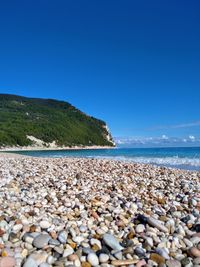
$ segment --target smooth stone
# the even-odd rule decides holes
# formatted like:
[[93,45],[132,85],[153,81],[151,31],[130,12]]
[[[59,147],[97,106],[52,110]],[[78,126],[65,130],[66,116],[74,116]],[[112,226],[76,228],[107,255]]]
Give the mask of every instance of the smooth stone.
[[150,246],[151,247],[153,247],[153,239],[150,237],[146,237],[146,244]]
[[14,258],[12,257],[7,256],[9,257],[4,257],[0,258],[0,267],[15,267],[16,262]]
[[82,232],[83,233],[87,231],[87,227],[83,225],[81,225],[79,229],[81,233]]
[[74,250],[71,248],[66,248],[63,253],[63,256],[64,258],[69,256],[70,255],[74,253]]
[[157,253],[167,260],[171,258],[169,257],[168,253],[165,248],[156,248],[155,252],[156,250],[156,254]]
[[99,265],[99,260],[96,254],[94,253],[90,253],[89,255],[88,253],[87,260],[92,266],[96,266]]
[[30,254],[29,258],[31,258],[39,265],[42,263],[46,262],[47,258],[48,258],[48,254],[46,252],[42,251],[38,251],[36,252],[32,252],[34,253]]
[[99,248],[100,250],[102,247],[101,242],[97,239],[92,238],[90,241],[91,245],[95,245],[96,244]]
[[48,245],[48,243],[51,238],[48,234],[41,234],[36,237],[35,238],[33,241],[33,246],[35,246],[35,247],[40,249]]
[[114,250],[119,250],[119,251],[124,249],[124,247],[122,247],[113,235],[109,234],[104,234],[103,239],[106,244],[107,245]]
[[196,248],[197,247],[192,247],[189,251],[192,256],[197,258],[200,257],[200,249]]
[[58,239],[62,244],[66,244],[68,236],[68,233],[67,232],[63,230],[64,231],[61,231],[58,235]]
[[139,260],[132,259],[134,260],[112,260],[111,264],[115,266],[116,266],[131,265],[137,263],[138,263]]
[[14,233],[18,233],[23,227],[23,225],[21,224],[17,224],[13,226],[13,231]]
[[165,233],[168,233],[168,229],[161,223],[162,222],[151,217],[148,217],[147,220],[148,224],[152,226],[157,228],[159,230]]
[[165,263],[165,259],[160,255],[156,253],[152,253],[150,256],[150,259],[158,264],[164,264]]
[[141,258],[145,257],[145,253],[146,254],[144,249],[141,247],[136,247],[134,251],[135,254],[140,258]]
[[99,261],[102,263],[104,263],[108,261],[109,259],[109,255],[102,253],[99,255]]
[[24,267],[38,267],[38,265],[35,261],[34,259],[30,258],[28,258],[25,262],[23,266]]
[[167,266],[168,267],[181,267],[181,265],[180,261],[174,260],[167,260],[166,264]]
[[50,227],[52,225],[47,221],[41,221],[39,224],[42,229],[46,229]]
[[52,256],[50,254],[47,259],[47,263],[51,265],[57,260]]
[[145,231],[145,226],[142,224],[140,224],[136,226],[136,231],[137,233],[141,233]]

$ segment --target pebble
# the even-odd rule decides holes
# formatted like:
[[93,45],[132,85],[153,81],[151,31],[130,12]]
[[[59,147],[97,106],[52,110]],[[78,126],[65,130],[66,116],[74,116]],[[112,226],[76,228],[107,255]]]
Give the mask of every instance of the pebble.
[[106,254],[102,253],[99,255],[99,259],[100,263],[103,263],[108,262],[109,258],[110,257]]
[[41,221],[40,224],[39,224],[42,229],[46,229],[50,227],[52,225],[47,221]]
[[38,265],[35,261],[34,259],[30,258],[28,258],[25,262],[23,266],[24,267],[38,267]]
[[88,262],[92,265],[90,266],[95,266],[99,265],[99,260],[96,254],[92,253],[91,253],[89,254],[88,254],[87,258]]
[[3,257],[1,258],[0,259],[0,267],[15,267],[16,262],[14,258],[12,257]]
[[113,235],[109,234],[105,234],[103,237],[103,239],[106,244],[107,245],[114,250],[119,250],[119,251],[124,249],[119,243]]
[[168,229],[162,224],[162,222],[151,217],[147,218],[147,220],[148,224],[152,226],[157,228],[159,230],[165,233],[168,233]]
[[35,246],[35,247],[40,249],[43,248],[48,245],[48,243],[51,238],[48,234],[39,234],[38,236],[34,238],[33,242],[33,246]]
[[61,231],[58,235],[58,239],[62,244],[66,244],[68,235],[69,234],[65,231]]
[[142,224],[140,224],[136,226],[136,231],[137,233],[141,233],[145,231],[145,226]]
[[167,260],[166,264],[167,266],[168,267],[181,267],[181,265],[180,261],[174,260]]
[[189,251],[191,255],[192,256],[197,258],[200,257],[200,249],[196,248],[197,247],[192,247]]
[[110,263],[115,266],[117,266],[130,265],[140,262],[137,260],[114,260]]

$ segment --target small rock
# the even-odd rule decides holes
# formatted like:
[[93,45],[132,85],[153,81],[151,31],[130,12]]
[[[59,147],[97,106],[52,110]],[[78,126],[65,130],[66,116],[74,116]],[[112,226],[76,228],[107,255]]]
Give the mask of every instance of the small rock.
[[88,253],[87,259],[89,263],[93,266],[95,266],[99,265],[99,260],[96,254],[92,253],[90,253],[89,255]]
[[189,250],[189,254],[190,253],[192,257],[196,257],[196,258],[200,257],[200,249],[196,248],[197,247],[193,247]]
[[58,235],[58,239],[62,244],[66,244],[68,236],[68,233],[65,231],[61,231]]
[[107,254],[101,253],[99,256],[99,261],[102,263],[104,263],[108,261],[109,260],[109,256]]
[[0,267],[15,267],[16,262],[14,258],[12,257],[3,257],[1,258],[0,259]]
[[145,226],[142,224],[140,224],[136,226],[136,231],[137,233],[141,233],[145,231]]
[[38,236],[34,238],[33,242],[33,246],[35,246],[35,247],[40,249],[48,245],[48,243],[51,238],[48,234],[42,234],[38,235]]
[[167,266],[168,267],[181,267],[181,265],[180,261],[174,260],[167,260],[166,264]]
[[47,221],[41,221],[40,224],[39,224],[42,229],[46,229],[50,227],[52,225]]
[[163,257],[156,253],[152,253],[150,256],[150,259],[158,264],[164,264],[165,263],[165,259]]
[[124,249],[119,243],[113,235],[109,234],[105,234],[103,237],[103,239],[106,244],[107,245],[113,249],[114,250],[119,250],[119,251]]
[[28,258],[25,262],[23,266],[24,267],[38,267],[38,265],[35,261],[34,259],[30,258]]
[[158,220],[155,219],[151,217],[148,217],[147,220],[148,224],[152,226],[157,228],[159,230],[165,233],[168,233],[168,229]]

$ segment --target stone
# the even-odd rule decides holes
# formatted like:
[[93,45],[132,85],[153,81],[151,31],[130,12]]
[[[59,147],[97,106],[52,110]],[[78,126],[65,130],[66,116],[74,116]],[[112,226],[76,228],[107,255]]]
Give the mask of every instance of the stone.
[[81,266],[82,264],[82,267],[91,267],[91,264],[88,262],[82,262]]
[[124,247],[122,247],[113,235],[109,234],[105,234],[103,237],[103,239],[106,244],[107,245],[114,250],[119,250],[119,251],[124,249]]
[[63,256],[64,258],[69,256],[70,255],[74,253],[74,250],[71,248],[66,248],[63,252]]
[[196,258],[200,257],[200,249],[196,248],[197,247],[192,247],[189,251],[189,252],[192,257],[196,257]]
[[50,227],[51,225],[49,222],[44,220],[45,221],[41,221],[40,224],[39,224],[42,229],[46,229]]
[[30,254],[29,258],[31,258],[39,265],[42,263],[46,262],[47,258],[48,258],[48,254],[44,251],[35,251],[37,252],[32,252],[34,253]]
[[33,241],[33,246],[35,246],[35,247],[40,249],[43,248],[48,245],[48,243],[51,238],[48,234],[41,234],[37,236],[36,236]]
[[181,262],[176,260],[167,260],[166,264],[167,266],[168,267],[181,267]]
[[64,231],[59,232],[58,236],[58,240],[63,244],[66,244],[68,236],[68,233],[67,232],[63,230]]
[[136,233],[141,233],[145,231],[145,226],[142,224],[140,224],[136,226]]
[[109,258],[109,255],[102,253],[99,255],[99,259],[100,263],[103,263],[108,262]]
[[134,260],[112,260],[111,264],[115,266],[116,266],[131,265],[139,262],[139,260],[138,260],[132,259]]
[[35,261],[35,260],[31,258],[27,258],[29,259],[26,259],[24,264],[23,267],[38,267],[38,265]]
[[168,260],[169,259],[170,259],[169,255],[166,249],[164,248],[156,248],[155,252],[160,255],[164,258]]
[[158,264],[164,264],[165,262],[165,258],[164,258],[158,254],[156,253],[151,253],[150,258],[150,259]]
[[8,257],[4,257],[0,258],[0,267],[15,267],[16,262],[14,258],[9,256]]
[[148,224],[152,226],[157,228],[159,230],[165,233],[168,233],[168,229],[158,220],[157,220],[152,217],[148,217],[147,220]]
[[99,265],[99,260],[96,254],[94,253],[90,253],[89,255],[88,253],[87,260],[91,265],[91,266],[95,266]]
[[13,227],[13,232],[16,233],[17,233],[22,230],[23,226],[22,224],[15,224]]

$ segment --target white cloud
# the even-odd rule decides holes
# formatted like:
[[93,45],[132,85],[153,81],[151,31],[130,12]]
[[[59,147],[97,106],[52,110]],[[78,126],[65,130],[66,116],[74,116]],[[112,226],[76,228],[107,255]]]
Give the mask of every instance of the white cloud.
[[129,137],[115,138],[115,141],[117,145],[130,146],[128,147],[135,146],[178,146],[190,145],[191,143],[194,145],[200,145],[200,137],[196,137],[192,135],[183,138],[177,137],[169,137],[165,135],[160,136],[162,137]]
[[189,138],[192,142],[194,142],[196,138],[194,137],[196,136],[190,135]]

